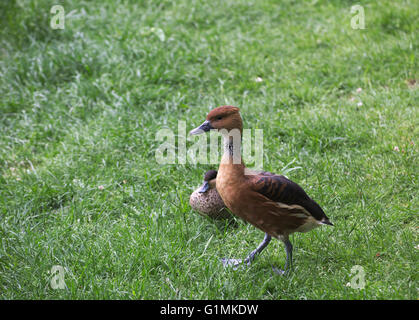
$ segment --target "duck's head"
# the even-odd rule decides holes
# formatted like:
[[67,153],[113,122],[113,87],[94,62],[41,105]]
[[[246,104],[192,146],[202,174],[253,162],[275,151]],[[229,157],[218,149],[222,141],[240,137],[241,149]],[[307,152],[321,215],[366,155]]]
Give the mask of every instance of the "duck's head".
[[206,172],[204,176],[204,181],[207,181],[208,182],[216,178],[217,176],[217,171],[215,170],[210,170]]
[[210,189],[212,180],[216,179],[217,175],[217,171],[215,170],[210,170],[206,172],[204,176],[204,182],[200,189],[197,191],[200,193],[204,193]]
[[209,131],[213,129],[220,130],[224,129],[225,130],[230,131],[234,129],[239,129],[241,134],[243,128],[242,121],[239,111],[239,108],[232,106],[220,106],[210,111],[207,116],[205,121],[198,127],[190,131],[189,135],[195,135],[204,133]]

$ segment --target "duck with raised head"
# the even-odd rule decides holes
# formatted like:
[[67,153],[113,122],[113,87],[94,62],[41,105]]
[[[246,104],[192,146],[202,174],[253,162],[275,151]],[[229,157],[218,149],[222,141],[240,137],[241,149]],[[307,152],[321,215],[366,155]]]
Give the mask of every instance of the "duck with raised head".
[[[257,248],[248,255],[244,262],[250,264],[254,259],[269,243],[273,237],[279,239],[284,243],[286,252],[286,261],[284,270],[274,269],[277,273],[283,274],[288,271],[292,261],[292,245],[289,239],[289,235],[295,232],[307,232],[322,225],[333,225],[318,204],[306,194],[304,190],[296,183],[283,176],[270,173],[255,174],[246,168],[241,157],[241,140],[243,128],[242,119],[240,115],[239,108],[231,106],[220,106],[209,112],[204,122],[198,127],[190,132],[191,135],[200,134],[216,128],[222,134],[224,142],[224,152],[219,167],[216,180],[217,190],[225,205],[235,215],[253,225],[265,233],[264,239]],[[237,266],[244,261],[240,259],[223,259],[223,264]]]

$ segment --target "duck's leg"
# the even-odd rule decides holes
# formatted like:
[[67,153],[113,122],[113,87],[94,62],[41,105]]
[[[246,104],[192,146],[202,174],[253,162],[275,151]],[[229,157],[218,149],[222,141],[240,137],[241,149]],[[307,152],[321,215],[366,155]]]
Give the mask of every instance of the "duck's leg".
[[[268,245],[271,240],[271,236],[266,233],[264,239],[258,246],[254,251],[252,251],[244,261],[248,266],[249,265],[250,265],[253,260],[254,260],[256,255],[262,252],[264,248]],[[242,259],[229,259],[225,258],[221,260],[224,266],[231,266],[236,267],[242,263],[243,261]]]
[[255,250],[251,252],[245,260],[244,262],[245,262],[249,265],[254,260],[256,255],[262,252],[264,248],[268,245],[271,240],[271,236],[266,233],[264,239]]
[[284,270],[281,270],[275,267],[272,267],[274,272],[278,274],[283,275],[287,274],[292,265],[292,253],[293,247],[291,243],[288,238],[287,238],[283,240],[285,246],[286,254],[286,262],[284,268]]

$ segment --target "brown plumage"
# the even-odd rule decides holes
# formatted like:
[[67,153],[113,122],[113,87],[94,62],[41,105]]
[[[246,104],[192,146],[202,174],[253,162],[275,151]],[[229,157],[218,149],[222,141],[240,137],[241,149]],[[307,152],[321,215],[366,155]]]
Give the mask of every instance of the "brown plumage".
[[[191,131],[191,134],[197,134],[217,128],[224,137],[225,150],[220,164],[216,181],[217,189],[224,203],[232,213],[265,232],[265,240],[246,258],[245,262],[250,263],[258,253],[262,251],[273,237],[282,240],[285,244],[287,255],[287,265],[291,262],[292,246],[289,240],[289,235],[295,232],[306,232],[323,224],[332,225],[320,206],[306,194],[300,186],[283,176],[266,172],[258,174],[249,174],[241,158],[240,146],[241,148],[242,120],[238,108],[230,106],[224,106],[213,109],[208,115],[205,122],[199,127]],[[224,264],[238,264],[242,260],[232,259],[227,259]]]

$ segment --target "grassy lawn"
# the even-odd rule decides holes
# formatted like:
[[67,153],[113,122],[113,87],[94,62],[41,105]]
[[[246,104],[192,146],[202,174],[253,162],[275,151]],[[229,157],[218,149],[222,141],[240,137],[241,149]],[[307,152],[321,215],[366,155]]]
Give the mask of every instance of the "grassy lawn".
[[[395,1],[334,1],[214,0],[209,2],[185,0],[173,1],[45,1],[0,1],[0,299],[417,299],[419,280],[418,198],[419,92],[419,1]],[[238,219],[232,223],[203,218],[188,206],[189,195],[200,183],[204,172],[218,165],[192,164],[160,164],[156,162],[157,132],[165,127],[177,133],[178,121],[185,121],[188,131],[202,123],[208,110],[225,103],[240,107],[246,129],[264,129],[264,170],[285,174],[303,187],[322,207],[335,226],[291,236],[294,247],[294,271],[285,278],[272,273],[272,265],[282,267],[285,261],[284,245],[275,239],[251,267],[241,270],[224,269],[219,260],[224,257],[244,258],[263,238],[263,233]],[[66,11],[64,30],[50,28],[51,6],[60,3]],[[361,4],[365,12],[365,29],[351,28],[351,5]],[[65,289],[51,288],[51,268],[56,265],[64,267]],[[357,274],[350,271],[357,264],[365,270],[365,287],[356,289],[349,284]]]

